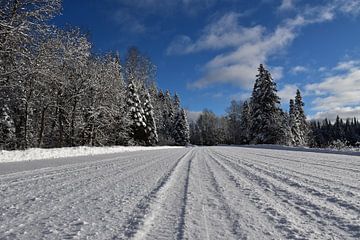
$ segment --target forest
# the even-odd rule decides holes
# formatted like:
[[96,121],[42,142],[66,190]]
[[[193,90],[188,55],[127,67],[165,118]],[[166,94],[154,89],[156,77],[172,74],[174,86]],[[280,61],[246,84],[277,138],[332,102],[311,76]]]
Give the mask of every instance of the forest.
[[23,149],[33,147],[61,147],[86,145],[93,146],[116,145],[184,145],[189,140],[189,134],[186,114],[181,105],[179,95],[158,89],[155,82],[156,68],[149,58],[140,53],[135,47],[129,49],[124,59],[121,59],[118,53],[95,54],[88,36],[75,26],[63,29],[53,26],[48,22],[61,12],[61,0],[13,0],[11,1],[2,1],[0,7],[0,70],[0,149]]
[[326,119],[319,121],[308,121],[304,112],[304,103],[299,89],[289,104],[289,111],[281,110],[276,84],[273,80],[269,71],[260,63],[251,97],[245,102],[232,101],[224,116],[217,116],[210,110],[205,109],[197,120],[188,123],[186,110],[182,107],[179,95],[168,90],[162,91],[156,84],[156,67],[149,58],[132,46],[122,58],[118,52],[94,53],[93,45],[86,34],[76,27],[59,28],[50,24],[51,19],[61,13],[61,0],[12,0],[1,2],[0,11],[0,149],[24,149],[32,147],[51,147],[125,145],[186,145],[190,143],[196,145],[239,144],[276,144],[294,146],[328,147],[336,143],[354,146],[360,145],[360,124],[356,118],[343,120],[339,117],[333,123]]
[[319,120],[307,120],[304,110],[304,104],[300,90],[297,90],[296,95],[289,103],[289,112],[283,111],[280,106],[280,99],[277,94],[276,84],[273,80],[269,71],[260,63],[251,97],[246,101],[242,102],[233,100],[227,109],[225,116],[217,116],[211,111],[206,109],[202,112],[197,120],[190,123],[190,139],[191,143],[201,145],[236,144],[234,145],[249,144],[274,144],[292,146],[306,146],[316,148],[324,148],[331,147],[336,148],[351,147],[349,146],[359,147],[360,143],[360,122],[355,118],[343,120],[338,116],[333,124],[329,119]]

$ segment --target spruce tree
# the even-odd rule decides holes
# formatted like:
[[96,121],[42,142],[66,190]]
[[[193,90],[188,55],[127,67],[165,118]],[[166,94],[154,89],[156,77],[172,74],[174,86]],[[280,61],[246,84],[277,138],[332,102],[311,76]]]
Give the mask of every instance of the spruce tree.
[[281,128],[282,122],[282,116],[281,111],[279,106],[280,102],[280,99],[277,95],[276,83],[273,80],[270,73],[260,64],[258,71],[259,71],[254,87],[251,98],[251,117],[252,123],[250,127],[251,139],[251,143],[258,144],[276,144],[281,142],[282,134],[283,132]]
[[127,89],[128,99],[127,101],[131,123],[130,135],[134,141],[135,144],[142,144],[147,141],[146,140],[146,120],[145,113],[142,106],[138,93],[137,89],[133,81],[130,81]]
[[296,119],[298,130],[299,131],[298,138],[296,144],[296,145],[305,146],[308,144],[309,132],[309,128],[304,111],[304,103],[299,89],[297,89],[294,104]]
[[289,106],[289,122],[291,134],[291,144],[296,146],[299,145],[300,145],[300,137],[301,139],[300,132],[299,123],[297,115],[298,115],[295,107],[294,100],[292,99],[290,99]]
[[178,145],[185,145],[189,143],[190,139],[190,132],[189,125],[187,119],[186,113],[184,109],[181,109],[177,114],[175,119],[174,130],[173,134],[175,142]]
[[145,100],[144,107],[146,126],[146,130],[145,128],[146,134],[146,138],[147,138],[145,142],[148,145],[155,145],[158,141],[158,137],[156,125],[154,116],[153,107],[151,103],[151,98],[149,93],[147,93]]
[[241,114],[240,123],[240,143],[244,144],[248,144],[250,140],[250,128],[251,124],[250,107],[248,101],[245,101],[243,105]]
[[164,97],[163,114],[164,124],[165,144],[174,144],[174,136],[172,135],[174,127],[174,124],[175,112],[173,100],[168,90],[166,90]]

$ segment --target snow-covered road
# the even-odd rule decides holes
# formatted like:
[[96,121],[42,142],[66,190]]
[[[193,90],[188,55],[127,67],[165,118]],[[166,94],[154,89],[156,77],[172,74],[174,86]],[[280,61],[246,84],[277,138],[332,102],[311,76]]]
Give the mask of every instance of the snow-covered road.
[[360,156],[354,156],[269,149],[236,147],[196,147],[123,153],[68,159],[41,160],[32,162],[0,163],[0,239],[217,239],[360,239]]

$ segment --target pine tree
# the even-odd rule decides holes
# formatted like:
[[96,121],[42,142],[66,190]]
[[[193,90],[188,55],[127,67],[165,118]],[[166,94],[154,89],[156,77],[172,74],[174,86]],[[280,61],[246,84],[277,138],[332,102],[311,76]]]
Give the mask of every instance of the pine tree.
[[174,139],[176,144],[179,145],[185,145],[189,143],[190,139],[190,132],[189,125],[187,119],[186,113],[184,109],[181,109],[177,114],[175,120],[174,128],[173,133]]
[[130,117],[132,122],[131,125],[131,130],[129,135],[131,136],[135,143],[136,144],[140,144],[140,145],[146,142],[146,120],[145,113],[142,106],[138,93],[137,89],[135,85],[131,80],[128,85],[128,99],[127,101],[129,112]]
[[292,141],[293,137],[291,129],[290,118],[289,114],[288,113],[281,110],[281,116],[280,118],[281,122],[281,126],[279,135],[281,136],[278,143],[281,144],[289,146],[292,145]]
[[245,101],[243,105],[242,110],[240,122],[240,133],[241,143],[244,144],[248,144],[250,141],[250,128],[251,124],[250,107],[248,101]]
[[144,105],[145,118],[146,124],[146,137],[147,137],[146,141],[145,141],[147,145],[155,145],[158,141],[158,137],[156,125],[154,115],[153,109],[153,105],[151,103],[151,98],[149,93],[147,93]]
[[289,122],[291,134],[291,144],[296,146],[300,144],[300,134],[299,123],[297,115],[297,112],[294,104],[294,100],[292,99],[290,99],[289,106]]
[[308,144],[309,132],[309,128],[304,111],[304,102],[302,101],[302,97],[299,89],[297,89],[294,104],[296,121],[298,132],[299,133],[297,137],[296,145],[305,146]]
[[163,140],[163,144],[167,144],[170,145],[174,144],[174,136],[172,135],[174,127],[174,122],[175,114],[173,100],[168,90],[167,89],[164,96],[163,109],[163,135],[164,139]]
[[279,106],[280,102],[280,99],[277,95],[276,83],[273,80],[270,73],[260,64],[260,66],[258,69],[259,73],[256,80],[252,94],[251,101],[251,117],[252,123],[250,127],[251,139],[251,143],[258,144],[276,144],[281,142],[282,134],[283,132],[281,128],[282,122],[282,117],[281,111]]

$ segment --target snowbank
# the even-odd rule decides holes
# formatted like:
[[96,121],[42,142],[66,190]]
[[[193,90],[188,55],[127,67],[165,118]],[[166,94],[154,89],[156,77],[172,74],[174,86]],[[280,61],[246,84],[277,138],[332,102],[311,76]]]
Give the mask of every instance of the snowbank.
[[25,161],[47,159],[53,159],[57,158],[70,157],[83,156],[114,153],[127,152],[139,151],[150,150],[158,150],[172,148],[181,148],[183,147],[165,146],[146,147],[142,146],[124,146],[102,147],[85,147],[83,146],[81,147],[52,148],[51,149],[33,148],[25,150],[21,150],[7,151],[4,150],[0,151],[0,162],[10,162]]

